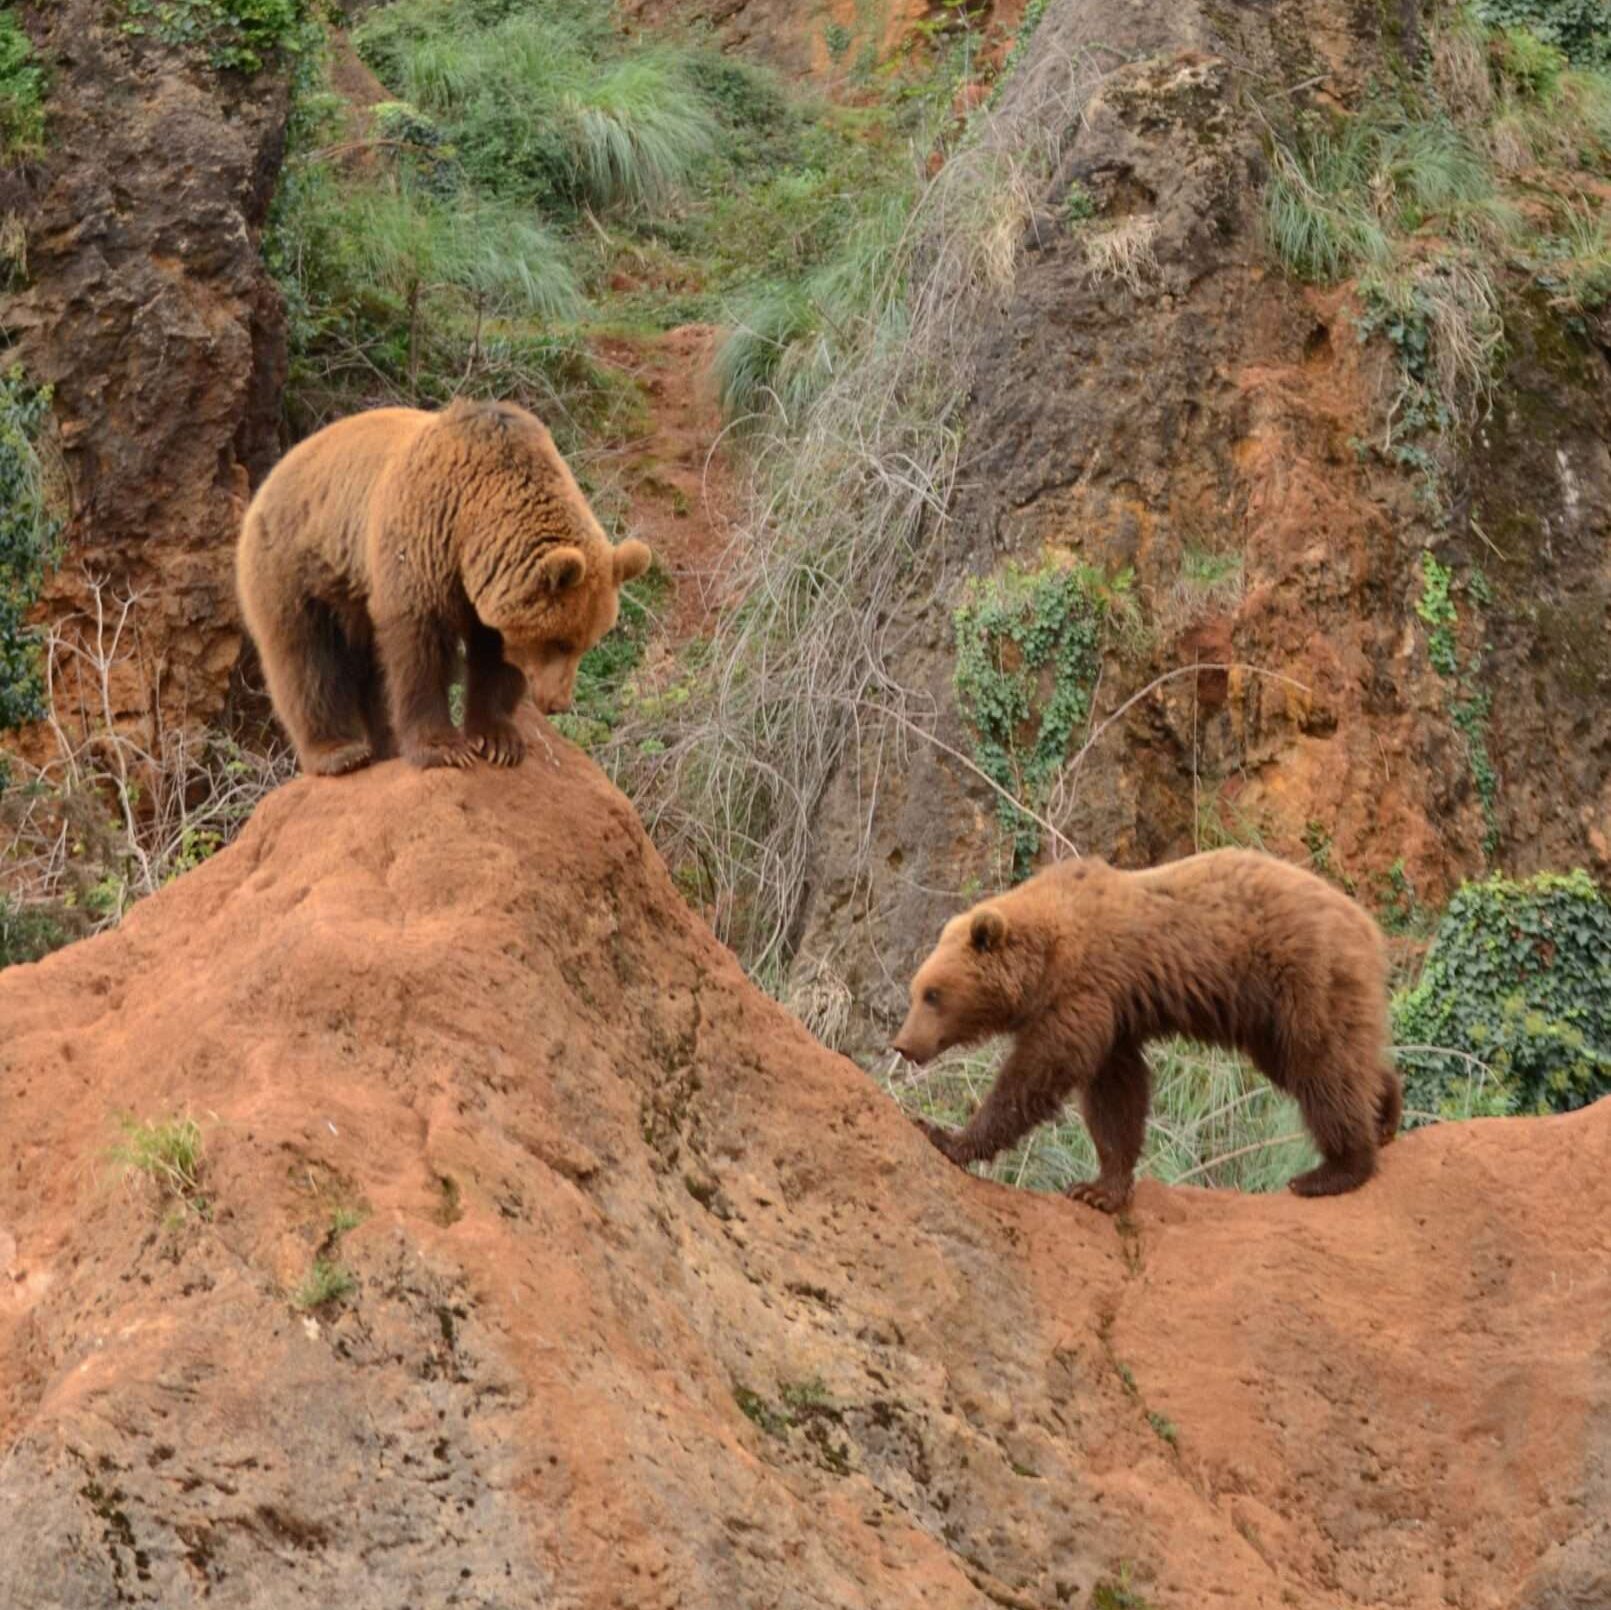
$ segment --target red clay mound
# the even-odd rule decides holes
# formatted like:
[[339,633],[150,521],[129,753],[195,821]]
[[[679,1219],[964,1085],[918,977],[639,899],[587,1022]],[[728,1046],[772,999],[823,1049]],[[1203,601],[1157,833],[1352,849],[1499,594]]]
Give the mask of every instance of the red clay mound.
[[[240,843],[139,909],[121,930],[0,979],[0,1606],[101,1610],[112,1604],[333,1607],[706,1607],[1431,1606],[1599,1610],[1611,1603],[1611,1103],[1568,1119],[1475,1124],[1405,1137],[1364,1193],[1325,1203],[1143,1188],[1133,1226],[966,1178],[943,1161],[852,1065],[827,1053],[754,988],[684,905],[625,802],[572,750],[509,774],[416,774],[394,764],[348,780],[295,783],[267,802]],[[118,1113],[154,1120],[187,1110],[203,1123],[208,1218],[180,1213],[106,1159]],[[352,1272],[354,1289],[310,1310],[293,1300],[319,1256]]]

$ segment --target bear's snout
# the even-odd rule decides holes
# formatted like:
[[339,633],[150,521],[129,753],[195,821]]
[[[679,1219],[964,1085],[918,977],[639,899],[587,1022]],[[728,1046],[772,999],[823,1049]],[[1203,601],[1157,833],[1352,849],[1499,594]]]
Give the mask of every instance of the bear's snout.
[[892,1042],[891,1048],[901,1057],[917,1065],[922,1065],[929,1061],[935,1053],[932,1045],[926,1046],[904,1026]]

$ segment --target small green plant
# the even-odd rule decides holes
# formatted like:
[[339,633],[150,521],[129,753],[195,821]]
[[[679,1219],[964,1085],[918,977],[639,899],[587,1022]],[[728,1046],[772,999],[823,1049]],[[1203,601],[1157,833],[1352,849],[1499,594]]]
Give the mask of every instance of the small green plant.
[[253,76],[280,53],[294,54],[308,48],[310,19],[305,0],[122,0],[124,13],[123,32],[135,36],[150,34],[167,45],[204,50],[212,67]]
[[1492,707],[1491,694],[1480,690],[1451,705],[1451,718],[1465,740],[1472,778],[1485,821],[1484,852],[1491,857],[1498,851],[1500,840],[1498,817],[1498,777],[1487,743],[1488,725]]
[[1093,1586],[1090,1599],[1090,1610],[1151,1610],[1151,1605],[1131,1584],[1131,1568],[1128,1563],[1121,1565],[1118,1579],[1103,1578]]
[[320,1257],[315,1259],[308,1273],[291,1297],[292,1305],[303,1312],[314,1312],[347,1298],[357,1289],[356,1278],[343,1266],[327,1258]]
[[39,640],[27,619],[50,566],[55,563],[63,521],[51,505],[36,444],[50,410],[50,390],[31,386],[15,365],[0,377],[0,733],[43,715]]
[[823,1408],[831,1405],[831,1397],[820,1376],[797,1382],[784,1382],[780,1387],[780,1396],[784,1404],[791,1410],[797,1412]]
[[1171,1448],[1178,1447],[1178,1431],[1173,1422],[1159,1412],[1148,1410],[1146,1419],[1156,1435]]
[[160,1121],[138,1121],[127,1117],[118,1122],[123,1137],[111,1150],[111,1157],[124,1167],[147,1176],[176,1206],[203,1219],[211,1217],[211,1210],[202,1188],[204,1142],[200,1124],[189,1116]]
[[1070,185],[1064,200],[1062,212],[1065,225],[1071,232],[1077,230],[1080,225],[1094,217],[1097,211],[1096,199],[1084,184],[1075,179]]
[[1404,1073],[1410,1107],[1445,1116],[1469,1116],[1474,1096],[1488,1109],[1528,1113],[1574,1110],[1611,1091],[1611,903],[1582,870],[1512,881],[1498,876],[1462,887],[1452,899],[1438,927],[1419,981],[1395,1001],[1395,1036]]
[[1430,918],[1420,900],[1403,861],[1400,857],[1385,872],[1373,874],[1371,881],[1375,887],[1378,920],[1386,933],[1397,935],[1419,935],[1428,931]]
[[837,64],[843,61],[849,52],[852,41],[851,31],[843,24],[838,22],[831,22],[824,28],[824,43],[831,61]]
[[0,10],[0,157],[12,161],[38,155],[44,147],[44,105],[48,76],[39,62],[30,39],[13,9]]
[[1457,614],[1451,595],[1452,571],[1438,561],[1430,551],[1423,551],[1421,564],[1422,582],[1421,593],[1414,606],[1416,614],[1428,628],[1428,653],[1431,664],[1441,675],[1451,678],[1458,674],[1458,658],[1454,636]]
[[[1097,676],[1111,600],[1128,589],[1128,575],[1109,581],[1087,567],[1050,562],[1031,572],[1010,565],[996,575],[971,582],[953,616],[957,660],[953,681],[960,713],[974,734],[974,758],[983,773],[1015,799],[1037,811],[1067,758],[1072,737],[1089,718],[1091,692]],[[1014,876],[1027,876],[1040,845],[1040,827],[1010,800],[998,796],[998,820],[1012,842]]]
[[743,1385],[734,1385],[733,1390],[734,1400],[740,1411],[768,1436],[785,1437],[791,1423],[789,1416],[774,1407],[760,1394]]
[[[71,935],[55,913],[29,906],[6,895],[0,895],[0,969],[15,964],[36,961],[69,941]],[[0,775],[0,789],[4,788],[4,777]]]

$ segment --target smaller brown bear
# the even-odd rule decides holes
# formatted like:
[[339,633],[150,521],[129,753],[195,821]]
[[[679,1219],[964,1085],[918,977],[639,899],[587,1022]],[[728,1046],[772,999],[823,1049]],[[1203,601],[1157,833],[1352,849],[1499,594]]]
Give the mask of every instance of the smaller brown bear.
[[1394,1138],[1402,1112],[1401,1083],[1389,1060],[1385,942],[1376,924],[1358,904],[1309,872],[1260,853],[1222,849],[1141,872],[1120,871],[1092,858],[1056,864],[1015,889],[951,920],[912,982],[910,1011],[893,1045],[897,1052],[920,1065],[950,1047],[1009,1032],[1016,1042],[987,1096],[961,1131],[918,1122],[936,1146],[959,1165],[987,1160],[1057,1113],[1076,1088],[1101,1167],[1097,1180],[1072,1184],[1066,1194],[1112,1213],[1128,1203],[1144,1134],[1151,1084],[1143,1047],[1152,1038],[1179,1034],[1244,1052],[1275,1086],[1296,1098],[1323,1161],[1289,1183],[1298,1195],[1319,1196],[1355,1190],[1373,1175],[1379,1147]]
[[[478,755],[497,765],[517,765],[525,744],[510,718],[528,685],[539,708],[550,714],[568,708],[580,658],[615,625],[620,585],[647,570],[651,552],[636,539],[612,547],[542,422],[512,404],[460,402],[437,414],[402,408],[375,409],[332,424],[296,446],[269,475],[247,509],[237,555],[238,586],[246,623],[258,648],[273,703],[308,772],[338,775],[400,752],[415,765],[465,767]],[[455,728],[448,703],[462,643],[466,677],[464,731]]]

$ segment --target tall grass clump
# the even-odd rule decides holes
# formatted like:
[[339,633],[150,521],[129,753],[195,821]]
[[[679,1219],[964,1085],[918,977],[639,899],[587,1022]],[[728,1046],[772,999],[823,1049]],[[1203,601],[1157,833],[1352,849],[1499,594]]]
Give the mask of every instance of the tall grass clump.
[[202,1187],[204,1141],[201,1127],[194,1118],[186,1116],[157,1121],[138,1121],[130,1117],[120,1120],[121,1139],[111,1150],[111,1159],[126,1169],[146,1177],[179,1208],[205,1219],[212,1215]]
[[401,0],[372,14],[355,33],[356,46],[378,75],[399,94],[449,127],[459,159],[470,178],[485,190],[551,209],[635,207],[652,204],[686,183],[717,145],[721,118],[684,51],[625,42],[612,26],[608,8],[553,3],[522,7],[460,6],[447,0]]
[[907,337],[906,303],[901,294],[902,244],[911,216],[915,190],[909,185],[898,185],[873,197],[835,252],[798,279],[762,285],[737,306],[734,329],[717,353],[716,372],[723,408],[729,418],[751,424],[770,420],[774,428],[802,419],[811,403],[847,361],[864,362],[869,352],[884,350]]
[[1274,146],[1272,175],[1266,194],[1266,233],[1278,258],[1297,278],[1328,284],[1389,259],[1396,241],[1430,226],[1454,238],[1515,221],[1498,196],[1488,165],[1463,129],[1440,113],[1382,101],[1340,119],[1326,118],[1300,126],[1294,139]]
[[469,181],[441,129],[405,103],[376,107],[373,159],[353,168],[334,96],[315,90],[304,95],[293,124],[291,148],[265,237],[265,257],[285,296],[291,329],[291,371],[287,402],[294,429],[310,431],[334,415],[377,404],[434,405],[461,393],[515,396],[544,412],[562,441],[575,436],[571,419],[601,406],[602,392],[575,325],[587,312],[573,243],[529,206],[479,189]]
[[737,536],[738,602],[722,616],[706,658],[710,671],[675,709],[648,701],[643,724],[620,729],[612,753],[643,813],[722,932],[763,976],[775,975],[788,961],[804,891],[813,811],[850,742],[890,759],[912,719],[891,665],[902,606],[934,590],[929,550],[944,518],[957,473],[961,406],[969,390],[984,313],[1008,292],[1035,185],[1044,183],[1099,68],[1073,47],[1078,21],[1071,12],[1041,24],[1061,37],[1011,82],[931,180],[923,180],[913,151],[910,202],[881,220],[865,261],[837,282],[854,288],[844,303],[829,304],[827,274],[790,318],[742,337],[749,349],[724,358],[729,397],[760,416],[750,421],[751,511]]

